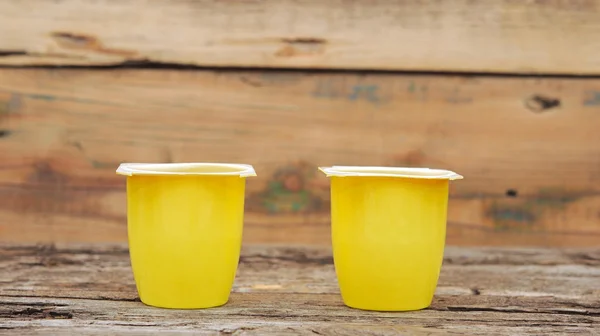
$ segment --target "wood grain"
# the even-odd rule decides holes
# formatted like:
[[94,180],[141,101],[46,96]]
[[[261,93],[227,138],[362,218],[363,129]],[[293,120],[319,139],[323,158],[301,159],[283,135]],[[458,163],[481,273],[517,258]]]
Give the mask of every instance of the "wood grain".
[[600,244],[600,132],[600,79],[587,79],[494,77],[231,71],[12,69],[0,69],[0,239],[20,241],[126,241],[124,178],[113,174],[119,162],[237,162],[254,164],[259,176],[248,181],[245,238],[247,242],[289,242],[329,244],[329,183],[315,168],[331,164],[417,166],[451,169],[464,175],[467,179],[452,183],[449,215],[448,243],[464,245],[514,245],[591,246]]
[[600,0],[493,1],[451,0],[399,1],[336,0],[332,1],[296,0],[243,1],[193,0],[156,1],[68,0],[58,1],[27,0],[23,1],[0,1],[0,65],[110,65],[127,63],[152,62],[200,66],[363,69],[521,73],[600,74],[600,43],[597,38],[600,27]]
[[600,293],[596,281],[600,273],[600,251],[596,249],[577,249],[557,250],[537,249],[447,248],[435,300],[430,308],[419,312],[389,313],[368,312],[347,308],[342,304],[336,281],[331,251],[326,248],[245,245],[230,302],[223,307],[205,310],[167,310],[148,307],[139,302],[131,273],[126,245],[13,245],[0,246],[0,267],[5,271],[0,276],[0,330],[25,335],[50,334],[134,334],[164,331],[173,334],[191,333],[218,335],[266,335],[274,334],[315,335],[391,335],[402,334],[419,335],[456,334],[485,335],[594,334],[600,330]]

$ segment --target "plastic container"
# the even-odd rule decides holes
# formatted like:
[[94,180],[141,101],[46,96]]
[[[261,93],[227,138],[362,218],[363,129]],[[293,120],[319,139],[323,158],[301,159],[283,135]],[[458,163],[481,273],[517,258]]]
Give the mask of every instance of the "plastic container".
[[124,163],[119,166],[116,173],[127,176],[127,199],[128,235],[131,263],[137,288],[141,301],[150,306],[185,309],[216,307],[225,304],[228,300],[237,269],[241,246],[244,206],[245,177],[256,176],[253,166],[238,164],[193,163],[154,164]]
[[431,304],[442,264],[445,242],[449,180],[462,179],[460,175],[450,171],[418,168],[352,167],[335,166],[319,169],[331,178],[332,235],[334,262],[343,301],[348,307],[378,311],[403,311],[424,309]]

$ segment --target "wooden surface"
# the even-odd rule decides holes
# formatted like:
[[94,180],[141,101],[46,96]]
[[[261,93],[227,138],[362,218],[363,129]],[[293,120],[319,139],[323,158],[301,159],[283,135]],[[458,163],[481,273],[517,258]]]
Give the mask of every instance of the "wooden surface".
[[228,1],[206,0],[145,1],[131,0],[69,0],[57,1],[31,0],[13,1],[0,1],[0,65],[111,65],[132,62],[157,62],[184,65],[249,67],[320,68],[531,73],[600,74],[600,42],[597,38],[600,27],[600,0],[490,1],[455,0],[395,1],[342,0],[326,1],[306,0]]
[[463,245],[511,245],[600,246],[600,124],[600,79],[553,79],[482,77],[230,71],[11,69],[0,70],[0,241],[126,241],[125,179],[113,173],[120,162],[234,162],[254,164],[259,176],[248,180],[245,242],[291,242],[329,245],[329,181],[316,170],[317,166],[337,164],[415,166],[451,169],[466,177],[451,184],[448,243]]
[[147,307],[139,301],[131,273],[126,245],[3,245],[0,250],[0,332],[24,335],[48,334],[59,335],[137,334],[159,331],[175,334],[192,332],[215,335],[276,335],[284,334],[307,335],[459,335],[563,335],[567,334],[596,335],[600,330],[600,250],[500,249],[451,248],[447,249],[435,299],[431,307],[423,311],[399,313],[365,312],[344,307],[339,294],[330,250],[322,248],[262,246],[246,246],[243,251],[239,269],[230,302],[223,307],[206,310],[167,310]]

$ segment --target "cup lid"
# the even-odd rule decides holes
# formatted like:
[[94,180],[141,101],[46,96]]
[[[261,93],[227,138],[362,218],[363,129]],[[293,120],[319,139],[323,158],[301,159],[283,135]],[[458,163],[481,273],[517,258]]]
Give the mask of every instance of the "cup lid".
[[333,166],[331,167],[320,167],[319,170],[326,174],[327,177],[348,177],[369,176],[373,177],[377,176],[382,177],[398,177],[409,178],[432,179],[443,179],[454,180],[463,179],[463,176],[448,170],[424,168],[392,167],[357,166]]
[[141,175],[149,175],[153,176],[166,175],[207,175],[230,176],[251,177],[256,175],[254,168],[250,165],[244,164],[214,163],[121,163],[115,173],[126,176]]

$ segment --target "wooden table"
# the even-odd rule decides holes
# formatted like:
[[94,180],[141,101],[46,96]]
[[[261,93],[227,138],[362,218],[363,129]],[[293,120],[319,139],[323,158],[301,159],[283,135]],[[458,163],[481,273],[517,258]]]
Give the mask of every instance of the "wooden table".
[[600,249],[574,250],[467,248],[448,248],[435,299],[430,308],[422,311],[399,313],[366,312],[345,307],[340,300],[330,249],[316,247],[244,246],[237,278],[229,303],[223,307],[205,310],[170,310],[148,307],[139,302],[131,273],[127,245],[1,245],[0,253],[0,333],[12,333],[20,335],[51,334],[87,335],[98,334],[138,334],[152,332],[189,333],[231,335],[254,334],[259,335],[282,334],[316,335],[463,334],[477,335],[600,334]]

